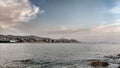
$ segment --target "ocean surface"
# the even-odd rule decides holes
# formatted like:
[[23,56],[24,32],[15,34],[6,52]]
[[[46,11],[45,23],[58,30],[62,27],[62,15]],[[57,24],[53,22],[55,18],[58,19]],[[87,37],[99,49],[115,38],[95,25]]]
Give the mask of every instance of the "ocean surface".
[[[113,61],[113,60],[105,58],[104,56],[115,55],[120,54],[120,45],[118,44],[82,44],[76,43],[64,44],[60,43],[56,44],[50,43],[42,44],[36,43],[38,44],[32,43],[17,43],[19,44],[13,43],[9,43],[5,44],[0,44],[0,68],[116,68],[120,65],[116,63],[120,61],[118,59]],[[110,65],[107,67],[93,67],[88,64],[88,60],[93,60],[91,59],[100,60],[101,60],[109,62]]]

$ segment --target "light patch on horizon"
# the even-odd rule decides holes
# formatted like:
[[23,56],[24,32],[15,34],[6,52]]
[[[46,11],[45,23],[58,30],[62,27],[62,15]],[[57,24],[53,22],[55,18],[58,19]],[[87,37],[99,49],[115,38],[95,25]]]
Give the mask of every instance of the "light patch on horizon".
[[77,33],[81,33],[90,32],[91,30],[87,28],[80,28],[76,29],[72,28],[67,28],[65,29],[59,29],[61,30],[58,29],[45,31],[41,31],[39,34],[52,35],[62,35],[60,36],[66,35],[73,34],[73,35]]
[[0,27],[3,29],[8,29],[12,27],[10,26],[14,26],[22,22],[25,22],[30,21],[28,20],[35,18],[33,17],[37,17],[36,16],[40,11],[39,7],[37,7],[29,2],[29,0],[0,0]]
[[117,20],[116,20],[111,23],[105,24],[98,26],[94,27],[96,28],[94,28],[90,30],[95,31],[108,32],[120,32],[120,19],[119,19]]
[[67,30],[67,27],[63,26],[60,26],[60,30]]

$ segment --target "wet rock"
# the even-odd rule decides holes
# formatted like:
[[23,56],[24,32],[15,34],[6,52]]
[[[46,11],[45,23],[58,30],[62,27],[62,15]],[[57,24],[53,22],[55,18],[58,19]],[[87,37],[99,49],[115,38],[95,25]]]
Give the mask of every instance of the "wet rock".
[[101,60],[94,59],[90,59],[86,61],[90,62],[95,61],[99,61]]
[[114,56],[112,55],[108,56],[104,56],[105,58],[114,59],[119,59],[120,58],[120,54]]
[[106,58],[113,59],[117,57],[111,55],[109,56],[103,56]]
[[120,57],[120,54],[116,55],[116,56]]
[[120,57],[120,56],[104,56],[105,58],[114,59],[119,59]]
[[120,68],[120,66],[117,67]]
[[108,62],[95,60],[94,61],[90,61],[89,65],[97,67],[98,66],[102,67],[106,67],[110,64]]
[[27,60],[21,60],[11,61],[17,63],[29,64],[33,64],[33,61],[29,59],[25,59]]

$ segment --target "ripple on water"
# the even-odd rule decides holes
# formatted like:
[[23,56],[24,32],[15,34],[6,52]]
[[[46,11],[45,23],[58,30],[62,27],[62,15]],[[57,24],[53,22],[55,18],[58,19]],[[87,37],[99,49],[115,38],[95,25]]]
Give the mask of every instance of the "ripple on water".
[[[97,59],[92,59],[87,60],[89,59],[85,60],[87,59],[83,60],[60,60],[62,59],[54,60],[42,60],[38,59],[40,60],[36,59],[26,59],[24,60],[16,60],[8,62],[4,62],[6,63],[0,65],[0,68],[98,68],[96,67],[91,67],[93,66],[88,65],[88,61],[94,60],[98,60]],[[110,65],[107,67],[98,67],[99,68],[117,68],[118,66],[118,64],[112,63],[107,60],[103,59],[100,60],[102,61],[107,61]],[[101,59],[98,59],[99,60]]]

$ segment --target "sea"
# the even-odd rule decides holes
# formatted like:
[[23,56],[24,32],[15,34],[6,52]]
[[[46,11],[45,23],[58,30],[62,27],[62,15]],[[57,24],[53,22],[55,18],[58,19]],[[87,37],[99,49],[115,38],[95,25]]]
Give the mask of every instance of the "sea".
[[[109,58],[105,58],[104,56],[107,56],[120,54],[120,44],[94,44],[76,43],[0,43],[0,68],[117,68],[119,66],[120,60],[118,59],[114,60]],[[88,61],[90,60],[96,60],[107,61],[109,64],[109,66],[105,67],[94,67],[90,65],[89,65]]]

